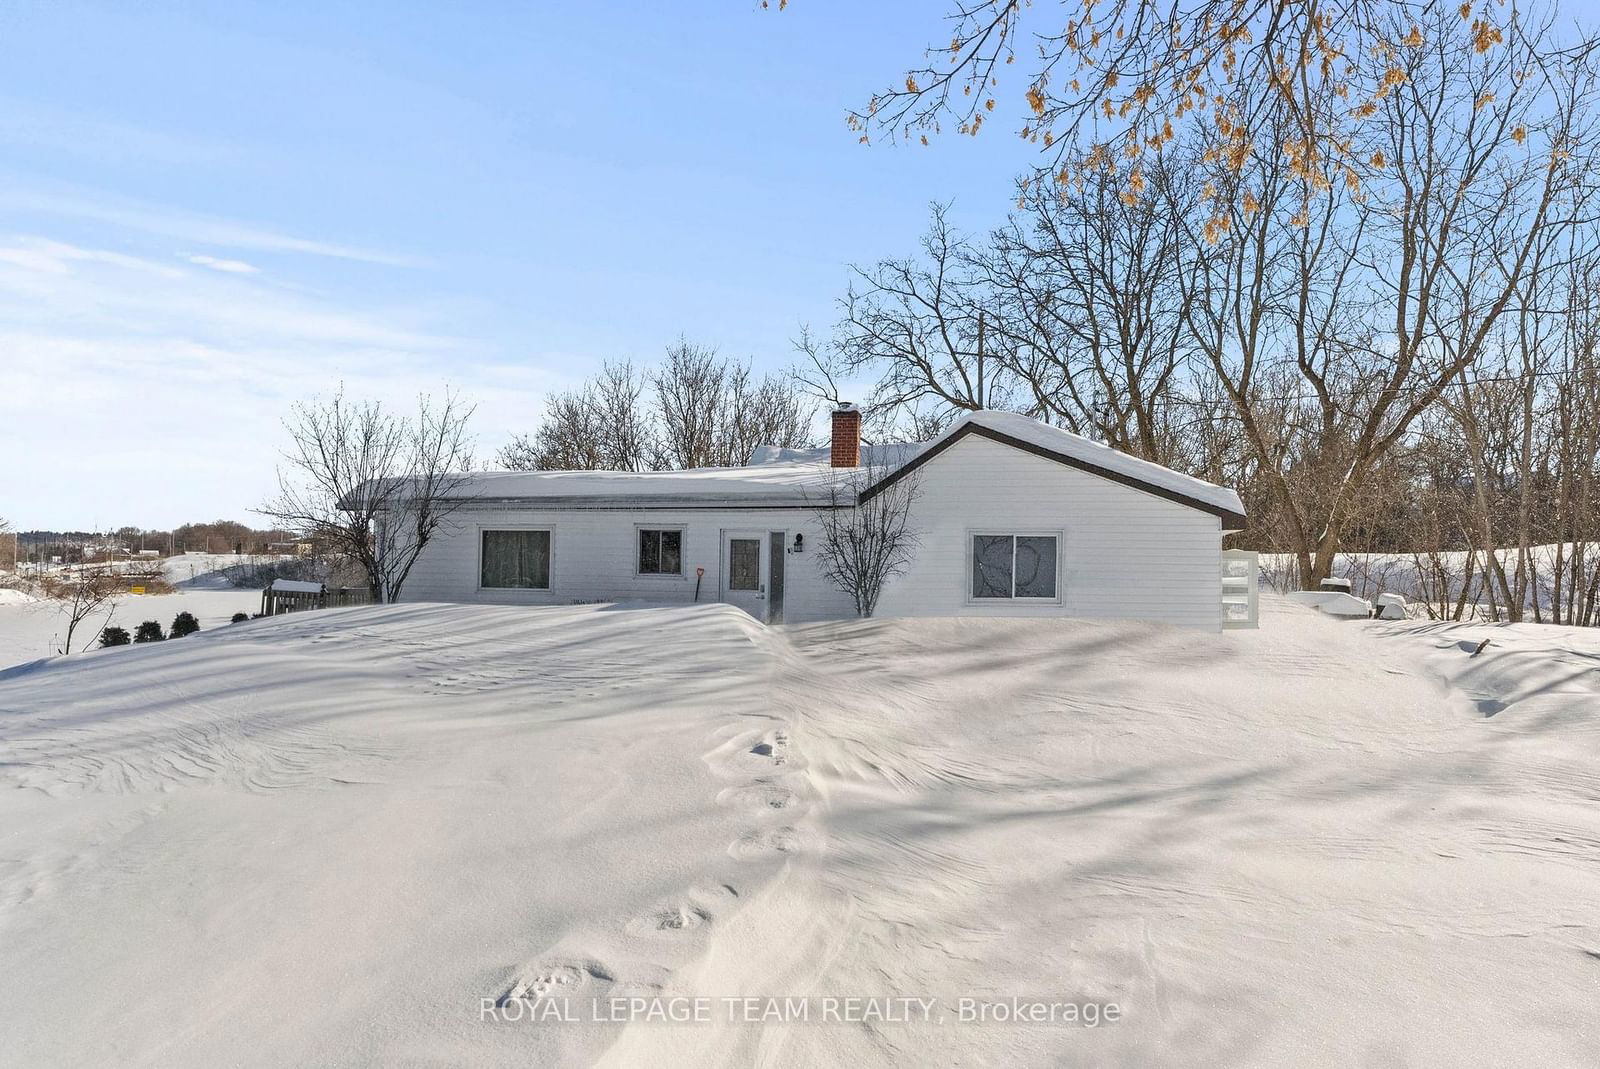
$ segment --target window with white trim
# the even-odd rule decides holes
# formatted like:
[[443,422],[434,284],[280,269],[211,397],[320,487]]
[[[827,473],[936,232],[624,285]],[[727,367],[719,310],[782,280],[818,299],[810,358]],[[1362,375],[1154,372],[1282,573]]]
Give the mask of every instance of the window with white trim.
[[483,530],[481,536],[480,587],[490,589],[550,589],[551,534],[549,530],[519,530]]
[[970,548],[971,572],[971,596],[973,600],[1055,600],[1058,596],[1058,537],[1054,535],[1010,534],[972,534]]
[[682,576],[682,548],[683,528],[665,528],[661,529],[639,528],[638,533],[638,575]]

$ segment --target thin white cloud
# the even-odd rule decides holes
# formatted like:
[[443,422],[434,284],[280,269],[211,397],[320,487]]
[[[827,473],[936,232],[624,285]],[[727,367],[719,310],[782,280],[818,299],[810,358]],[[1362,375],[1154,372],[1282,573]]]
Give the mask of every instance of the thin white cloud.
[[166,262],[39,237],[0,239],[0,454],[50,457],[5,484],[9,518],[28,526],[67,527],[107,522],[162,526],[193,517],[227,515],[243,518],[270,493],[290,402],[332,392],[343,381],[350,394],[409,409],[419,392],[436,392],[447,382],[482,404],[475,421],[485,457],[512,431],[532,428],[548,391],[565,384],[554,358],[507,361],[485,346],[435,330],[434,323],[456,320],[448,304],[415,300],[403,306],[364,307],[266,280],[267,275],[223,271],[179,258]]
[[312,342],[343,345],[354,351],[366,348],[436,352],[453,348],[453,339],[405,326],[406,316],[395,310],[381,316],[352,313],[332,302],[261,283],[246,274],[194,270],[118,252],[90,249],[51,239],[24,237],[0,243],[0,317],[10,325],[68,326],[78,336],[103,331],[114,336],[129,331],[169,331],[187,338],[213,339],[225,345],[252,342],[297,346]]
[[426,265],[420,258],[283,234],[248,223],[195,213],[177,211],[156,205],[99,195],[74,195],[0,188],[0,209],[21,213],[50,215],[90,221],[168,237],[187,243],[229,248],[325,257],[397,267],[418,267]]
[[45,238],[21,237],[0,246],[0,265],[7,265],[24,271],[54,275],[72,274],[74,264],[100,264],[172,278],[180,277],[183,272],[178,268],[127,254],[103,250],[88,249]]
[[191,263],[225,273],[244,274],[254,274],[258,272],[259,268],[243,260],[219,258],[197,253],[186,258]]

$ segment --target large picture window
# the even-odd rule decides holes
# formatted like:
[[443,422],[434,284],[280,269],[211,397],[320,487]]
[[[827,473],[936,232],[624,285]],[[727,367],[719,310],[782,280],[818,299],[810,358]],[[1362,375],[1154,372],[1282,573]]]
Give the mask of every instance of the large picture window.
[[484,588],[511,589],[550,589],[551,534],[550,530],[484,530],[482,534],[481,567],[480,585]]
[[971,595],[974,600],[1005,599],[1054,600],[1057,596],[1057,535],[975,534],[971,540]]
[[639,539],[638,574],[645,575],[682,576],[682,529],[642,529],[638,531]]

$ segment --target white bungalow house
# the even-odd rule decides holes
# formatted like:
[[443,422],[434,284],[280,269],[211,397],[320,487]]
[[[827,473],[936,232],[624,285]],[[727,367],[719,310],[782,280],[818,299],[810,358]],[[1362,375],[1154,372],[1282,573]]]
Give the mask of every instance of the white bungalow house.
[[[983,615],[1133,618],[1212,630],[1219,629],[1222,536],[1246,526],[1238,494],[1017,414],[983,411],[969,414],[931,443],[866,448],[874,481],[863,491],[869,496],[914,473],[918,490],[910,520],[919,542],[908,571],[890,583],[878,604],[878,616]],[[474,473],[454,492],[470,498],[420,555],[404,588],[404,600],[547,604],[581,601],[728,602],[767,622],[800,622],[854,616],[852,600],[819,572],[815,549],[821,536],[816,512],[829,484],[862,461],[859,411],[843,405],[833,415],[831,445],[816,451],[759,448],[745,467],[645,473],[570,471]]]

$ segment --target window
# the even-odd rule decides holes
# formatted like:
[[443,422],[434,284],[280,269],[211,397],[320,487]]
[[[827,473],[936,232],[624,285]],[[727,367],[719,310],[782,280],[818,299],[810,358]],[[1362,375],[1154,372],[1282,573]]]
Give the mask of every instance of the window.
[[484,588],[511,589],[550,589],[551,532],[547,530],[484,530],[482,534],[480,586]]
[[682,545],[683,531],[679,529],[639,529],[639,541],[638,570],[639,575],[657,575],[682,576]]
[[729,566],[729,576],[728,589],[738,591],[757,591],[760,586],[760,552],[761,540],[757,538],[730,538],[728,542]]
[[999,599],[1055,599],[1057,595],[1057,537],[1053,535],[976,534],[972,536],[971,567],[971,595],[974,600]]

